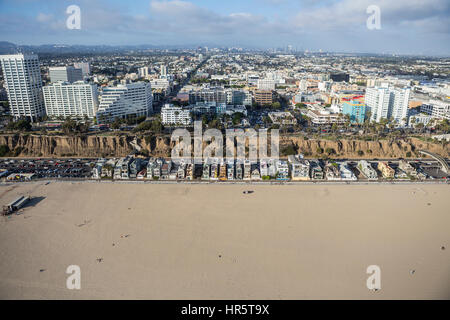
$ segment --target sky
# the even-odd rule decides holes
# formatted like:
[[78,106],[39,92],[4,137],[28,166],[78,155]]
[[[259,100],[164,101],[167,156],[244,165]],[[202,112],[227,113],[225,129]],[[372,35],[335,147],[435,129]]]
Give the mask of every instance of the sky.
[[[278,48],[290,45],[298,50],[373,53],[417,54],[450,56],[450,0],[225,0],[35,0],[0,0],[0,41],[7,41],[23,45],[55,44],[106,45],[141,45],[218,46],[254,48]],[[65,11],[70,4],[80,6],[81,29],[67,29],[66,22],[69,16]],[[367,28],[367,20],[373,15],[373,11],[367,12],[367,7],[376,5],[380,11],[380,29]]]

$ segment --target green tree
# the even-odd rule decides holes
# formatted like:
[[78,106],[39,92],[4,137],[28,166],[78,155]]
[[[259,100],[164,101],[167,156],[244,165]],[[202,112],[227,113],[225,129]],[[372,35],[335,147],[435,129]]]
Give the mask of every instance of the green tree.
[[10,150],[8,146],[9,145],[0,145],[0,157],[3,157],[10,152]]

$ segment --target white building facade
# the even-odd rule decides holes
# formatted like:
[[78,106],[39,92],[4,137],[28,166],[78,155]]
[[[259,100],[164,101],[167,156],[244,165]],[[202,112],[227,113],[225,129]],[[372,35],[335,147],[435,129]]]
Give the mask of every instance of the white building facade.
[[11,114],[14,118],[29,117],[32,121],[44,115],[45,113],[44,101],[42,93],[42,82],[38,55],[20,54],[14,55],[4,55],[0,56],[2,68]]
[[137,82],[135,83],[124,84],[114,87],[107,87],[103,89],[97,114],[97,119],[99,122],[112,121],[116,118],[126,118],[129,116],[148,116],[153,112],[151,87],[149,83],[143,82]]
[[276,84],[275,80],[269,79],[259,79],[257,83],[257,89],[262,90],[275,90],[275,86]]
[[408,116],[408,108],[410,96],[410,88],[401,88],[403,89],[385,87],[366,88],[365,102],[368,107],[371,114],[370,120],[378,122],[383,118],[388,119],[393,118],[396,123],[402,125],[406,125]]
[[72,84],[67,82],[60,82],[43,87],[43,92],[46,112],[48,116],[78,117],[82,117],[86,116],[90,118],[95,117],[98,106],[98,99],[97,86],[94,84],[90,84],[80,81]]
[[83,77],[91,75],[90,74],[90,63],[88,62],[77,62],[79,63],[74,63],[74,68],[81,69]]
[[178,124],[187,125],[191,124],[192,121],[189,109],[183,109],[182,107],[171,105],[173,104],[165,104],[161,109],[161,120],[163,124],[167,125]]
[[65,66],[67,67],[50,67],[49,70],[50,81],[53,83],[60,82],[68,82],[72,83],[74,82],[83,80],[83,78],[82,69],[75,68],[70,66]]

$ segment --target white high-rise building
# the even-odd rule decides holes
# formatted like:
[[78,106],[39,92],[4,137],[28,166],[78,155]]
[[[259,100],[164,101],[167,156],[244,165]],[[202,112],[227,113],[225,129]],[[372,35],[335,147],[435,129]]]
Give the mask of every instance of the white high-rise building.
[[142,67],[138,69],[138,74],[139,78],[144,78],[148,77],[150,72],[149,71],[149,67]]
[[371,116],[370,120],[378,122],[383,118],[389,119],[389,109],[391,102],[391,95],[388,88],[382,88],[376,87],[374,88],[367,88],[365,96],[365,103],[369,108],[370,113],[371,111]]
[[410,97],[410,88],[404,88],[402,89],[393,89],[392,92],[393,97],[392,102],[392,112],[391,116],[395,122],[404,126],[408,124],[408,109]]
[[25,117],[29,117],[32,121],[45,114],[44,102],[42,92],[42,82],[38,57],[37,55],[23,54],[16,54],[14,55],[4,55],[0,56],[3,75],[7,92],[11,115],[15,118]]
[[166,76],[167,74],[167,66],[165,65],[161,65],[161,76]]
[[101,122],[109,120],[111,121],[117,118],[125,118],[129,116],[147,116],[153,112],[151,84],[144,82],[137,82],[116,86],[118,87],[107,87],[103,89],[99,107],[97,114],[97,120]]
[[45,104],[46,112],[48,116],[61,116],[65,117],[69,116],[73,117],[77,116],[82,117],[87,116],[91,118],[95,117],[98,106],[98,99],[97,86],[94,84],[90,84],[80,81],[72,84],[67,82],[58,82],[54,84],[43,87],[43,92]]
[[371,113],[371,120],[378,122],[383,118],[388,119],[393,118],[395,122],[402,125],[406,125],[405,119],[408,117],[408,108],[410,93],[410,88],[406,88],[400,89],[387,87],[366,88],[365,102]]
[[74,68],[81,69],[83,77],[91,75],[90,74],[90,63],[88,62],[80,62],[78,63],[74,63]]
[[83,80],[82,69],[78,69],[70,66],[65,66],[67,67],[50,67],[49,70],[50,81],[53,83],[60,82],[68,82],[72,83],[74,82]]

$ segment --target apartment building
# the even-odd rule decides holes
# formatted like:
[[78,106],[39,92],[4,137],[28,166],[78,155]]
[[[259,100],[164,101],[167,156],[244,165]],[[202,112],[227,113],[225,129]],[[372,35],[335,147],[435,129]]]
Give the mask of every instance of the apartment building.
[[395,122],[401,125],[406,125],[407,123],[409,99],[410,99],[410,88],[407,87],[402,89],[390,87],[377,87],[373,88],[366,88],[365,103],[371,113],[371,121],[379,122],[383,118],[388,119],[393,118]]
[[178,106],[175,106],[171,104],[165,104],[161,109],[161,119],[163,124],[168,125],[174,125],[179,124],[184,125],[188,125],[192,123],[191,112],[189,109]]
[[437,100],[432,100],[426,103],[425,103],[420,106],[420,111],[429,115],[433,118],[440,119],[440,120],[445,119],[450,120],[450,103]]
[[153,112],[151,86],[147,83],[143,82],[135,82],[137,83],[122,84],[115,87],[107,87],[103,89],[97,114],[97,118],[98,122],[112,121],[116,118],[126,118],[130,116],[148,116]]
[[11,115],[16,119],[24,117],[30,118],[33,122],[45,114],[45,109],[42,91],[42,83],[39,60],[37,55],[23,54],[16,54],[14,55],[1,55],[0,58],[4,80],[4,84],[7,93],[10,111]]
[[43,87],[43,92],[46,114],[51,117],[56,117],[60,116],[65,117],[82,117],[86,116],[93,119],[96,115],[99,103],[98,98],[97,86],[94,84],[89,84],[82,81],[73,83],[65,82],[59,82]]

